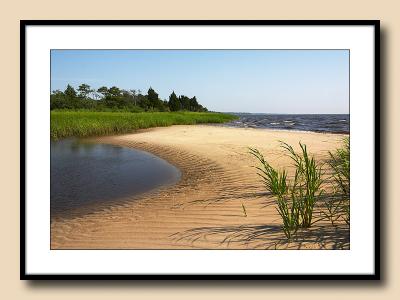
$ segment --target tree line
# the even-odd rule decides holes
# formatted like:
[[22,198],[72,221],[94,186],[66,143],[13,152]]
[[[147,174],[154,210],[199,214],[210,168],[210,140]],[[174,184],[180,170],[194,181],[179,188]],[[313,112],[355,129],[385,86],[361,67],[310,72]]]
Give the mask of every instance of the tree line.
[[50,109],[71,109],[106,110],[122,110],[135,112],[146,111],[194,111],[201,112],[208,111],[207,108],[199,104],[195,96],[191,98],[184,95],[177,96],[174,91],[171,94],[168,101],[160,99],[158,94],[151,86],[145,95],[139,90],[132,89],[128,90],[121,89],[115,86],[110,88],[103,86],[95,90],[86,84],[82,84],[76,89],[68,84],[64,91],[58,90],[52,91],[50,99]]

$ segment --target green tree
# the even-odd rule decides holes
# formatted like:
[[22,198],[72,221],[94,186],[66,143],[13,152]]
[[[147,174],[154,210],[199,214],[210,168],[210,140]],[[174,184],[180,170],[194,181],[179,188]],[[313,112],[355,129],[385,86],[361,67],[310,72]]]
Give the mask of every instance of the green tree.
[[160,101],[158,97],[158,94],[150,87],[148,91],[147,98],[149,102],[150,107],[154,109],[155,108],[159,107],[160,103],[159,103]]
[[169,97],[169,100],[168,104],[170,111],[179,111],[180,109],[180,104],[179,100],[174,91],[173,91]]
[[150,106],[150,104],[146,95],[138,94],[137,97],[137,102],[138,106],[146,110],[148,110]]
[[190,98],[190,111],[199,111],[199,106],[196,98],[195,96],[192,98]]
[[103,97],[107,97],[105,96],[109,95],[108,88],[105,86],[101,86],[103,87],[98,88],[97,92],[103,95]]
[[130,89],[129,91],[132,97],[132,101],[135,106],[137,105],[137,99],[138,101],[137,96],[137,91],[134,89]]
[[74,100],[72,99],[76,98],[77,94],[75,90],[72,86],[68,84],[64,92],[65,96],[70,100]]
[[115,86],[111,87],[108,91],[109,95],[112,97],[117,97],[121,96],[121,91],[118,87]]
[[99,88],[95,91],[87,84],[82,83],[76,91],[72,86],[68,84],[64,92],[59,90],[53,91],[50,96],[50,109],[94,109],[100,111],[107,108],[128,110],[134,112],[145,110],[170,111],[188,110],[191,111],[207,111],[207,109],[198,103],[195,96],[191,98],[184,95],[177,97],[174,90],[169,97],[169,101],[160,99],[158,94],[153,88],[149,88],[147,95],[143,95],[140,90],[124,90],[114,86],[110,88],[103,86]]
[[64,92],[65,98],[65,104],[66,108],[73,109],[81,108],[80,107],[80,102],[78,96],[77,98],[77,93],[75,89],[70,85],[68,83],[67,87]]
[[90,93],[94,92],[93,91],[90,87],[89,85],[85,84],[81,84],[78,88],[78,93],[79,97],[84,98],[82,99],[87,99]]
[[63,92],[59,90],[54,90],[56,91],[53,91],[50,97],[50,108],[51,110],[56,109],[64,109],[68,108],[68,105],[66,101],[64,92]]
[[187,96],[181,95],[179,98],[180,103],[182,111],[183,110],[190,110],[190,100]]

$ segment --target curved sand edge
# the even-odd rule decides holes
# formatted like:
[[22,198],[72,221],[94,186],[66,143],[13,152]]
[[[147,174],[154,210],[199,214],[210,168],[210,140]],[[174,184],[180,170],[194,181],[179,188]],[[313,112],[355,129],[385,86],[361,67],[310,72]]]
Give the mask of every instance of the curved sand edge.
[[[288,157],[282,155],[278,141],[282,140],[294,145],[301,141],[320,159],[327,158],[327,151],[339,147],[343,136],[335,134],[324,134],[308,132],[295,132],[221,127],[217,126],[193,125],[150,129],[132,134],[118,136],[95,138],[95,141],[130,147],[150,152],[168,161],[178,167],[182,173],[182,179],[178,184],[133,198],[122,199],[119,204],[83,216],[51,222],[51,249],[176,249],[181,248],[230,249],[300,248],[304,249],[337,248],[348,248],[348,230],[344,227],[317,226],[300,241],[286,244],[280,228],[280,218],[276,211],[273,200],[266,194],[252,166],[256,162],[247,152],[247,146],[256,147],[276,166],[289,166]],[[246,207],[247,218],[243,210],[242,204]]]

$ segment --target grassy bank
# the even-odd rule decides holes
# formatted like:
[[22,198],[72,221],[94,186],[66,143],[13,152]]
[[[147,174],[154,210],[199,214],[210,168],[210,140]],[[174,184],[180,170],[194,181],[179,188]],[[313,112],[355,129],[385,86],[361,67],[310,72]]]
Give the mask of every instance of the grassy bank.
[[232,115],[219,113],[201,112],[150,112],[140,113],[118,112],[100,112],[78,111],[51,111],[51,138],[56,139],[73,136],[80,137],[84,137],[98,135],[105,135],[127,133],[138,129],[142,129],[154,127],[177,125],[188,125],[206,123],[224,123],[238,118]]

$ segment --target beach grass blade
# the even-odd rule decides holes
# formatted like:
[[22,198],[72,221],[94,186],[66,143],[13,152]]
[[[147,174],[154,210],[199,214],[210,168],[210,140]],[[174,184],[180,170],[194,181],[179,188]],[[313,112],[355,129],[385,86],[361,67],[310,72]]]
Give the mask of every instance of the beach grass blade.
[[284,170],[280,171],[273,168],[265,159],[262,153],[258,150],[254,148],[249,148],[249,153],[255,157],[261,163],[261,167],[254,167],[258,170],[258,174],[262,179],[266,188],[272,195],[276,196],[280,196],[284,195],[287,191],[287,172]]

